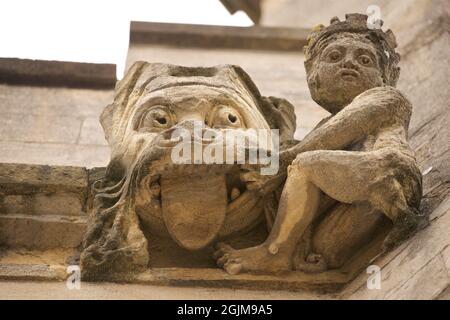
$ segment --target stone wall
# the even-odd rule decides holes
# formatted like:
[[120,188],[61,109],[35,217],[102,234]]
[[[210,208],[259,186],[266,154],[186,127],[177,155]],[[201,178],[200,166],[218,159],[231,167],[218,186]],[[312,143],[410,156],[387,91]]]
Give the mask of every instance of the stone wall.
[[81,167],[53,166],[18,164],[0,164],[0,246],[16,248],[25,248],[31,250],[40,250],[74,248],[79,246],[86,227],[87,220],[86,207],[88,192],[89,171]]
[[113,98],[113,90],[116,79],[115,66],[111,65],[76,63],[49,61],[37,61],[0,58],[0,162],[41,164],[52,165],[69,165],[93,167],[106,165],[109,159],[109,148],[98,120],[99,115],[102,110]]

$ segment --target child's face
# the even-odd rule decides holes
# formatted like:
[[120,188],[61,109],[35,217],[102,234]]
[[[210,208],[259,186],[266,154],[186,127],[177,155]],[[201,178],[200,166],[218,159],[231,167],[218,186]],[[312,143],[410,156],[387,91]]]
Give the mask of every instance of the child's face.
[[332,113],[337,113],[352,101],[356,96],[369,89],[383,85],[382,71],[381,70],[376,50],[372,43],[361,35],[349,34],[342,34],[339,38],[327,45],[316,58],[308,75],[308,83],[312,97],[317,103]]

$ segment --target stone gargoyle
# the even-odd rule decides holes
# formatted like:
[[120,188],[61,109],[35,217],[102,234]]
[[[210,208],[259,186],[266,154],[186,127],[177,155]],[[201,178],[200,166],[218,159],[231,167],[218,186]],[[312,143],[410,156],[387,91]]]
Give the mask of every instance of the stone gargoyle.
[[[295,129],[295,118],[293,106],[280,100],[262,97],[248,75],[241,68],[234,66],[220,66],[209,68],[192,68],[156,63],[137,62],[130,69],[124,79],[118,83],[114,102],[105,109],[101,116],[101,123],[112,150],[111,159],[104,178],[94,183],[89,227],[83,242],[84,249],[81,255],[81,265],[84,279],[97,279],[112,272],[133,272],[152,266],[152,254],[149,243],[154,246],[155,241],[149,239],[156,236],[163,242],[169,238],[180,247],[192,251],[198,251],[211,245],[216,240],[239,236],[261,223],[264,214],[262,196],[256,192],[249,192],[241,178],[242,173],[252,176],[253,172],[244,171],[244,166],[236,164],[202,163],[182,164],[173,162],[172,152],[179,142],[173,135],[180,130],[194,134],[195,125],[199,123],[206,129],[231,132],[244,129],[258,129],[270,132],[271,128],[279,129],[278,137],[282,145],[292,140]],[[199,138],[198,143],[207,145],[207,139]],[[209,259],[214,262],[211,252]]]
[[[391,32],[367,28],[367,15],[351,14],[342,22],[333,17],[329,27],[320,27],[313,32],[305,49],[307,80],[313,100],[332,114],[301,141],[294,141],[295,117],[293,106],[283,99],[262,96],[248,75],[238,66],[220,66],[208,68],[194,68],[142,62],[135,63],[117,86],[114,102],[105,108],[101,116],[101,123],[112,150],[111,159],[104,177],[94,183],[88,230],[84,238],[81,265],[84,279],[101,279],[104,274],[137,272],[153,266],[151,246],[160,239],[169,239],[195,261],[195,252],[207,249],[217,264],[231,274],[243,272],[258,273],[276,273],[294,270],[312,273],[338,269],[352,262],[356,254],[381,239],[380,250],[390,248],[408,236],[416,229],[421,217],[418,210],[421,196],[421,175],[407,141],[407,131],[412,109],[410,103],[395,87],[399,74],[395,38]],[[201,146],[208,145],[209,140],[195,135],[195,123],[201,123],[203,130],[230,132],[245,129],[278,130],[279,147],[268,146],[267,154],[278,153],[279,170],[273,175],[261,175],[261,164],[179,163],[173,161],[172,152],[181,140],[175,133],[184,130]],[[258,242],[250,234],[262,225],[264,231]]]

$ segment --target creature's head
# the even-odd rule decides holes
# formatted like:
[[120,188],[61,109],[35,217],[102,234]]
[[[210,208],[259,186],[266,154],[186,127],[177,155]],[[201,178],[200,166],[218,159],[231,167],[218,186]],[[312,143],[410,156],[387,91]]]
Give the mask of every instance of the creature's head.
[[360,14],[348,14],[345,21],[341,22],[337,17],[331,19],[330,26],[326,27],[322,25],[316,27],[308,39],[308,44],[305,48],[305,65],[308,83],[313,100],[331,113],[336,113],[351,102],[356,96],[369,89],[384,85],[395,86],[399,76],[399,69],[397,65],[400,59],[399,54],[395,52],[396,40],[391,30],[384,32],[380,29],[370,29],[367,25],[367,16]]
[[[295,118],[292,107],[281,110],[267,98],[263,98],[249,77],[241,68],[234,66],[220,66],[208,68],[193,68],[162,64],[137,62],[130,69],[124,79],[117,84],[115,101],[105,109],[101,116],[101,123],[112,150],[111,161],[106,172],[110,186],[124,184],[120,192],[133,200],[132,210],[136,212],[147,231],[161,234],[168,233],[180,246],[193,250],[203,248],[216,238],[247,228],[256,221],[261,210],[259,198],[246,190],[246,183],[240,179],[241,167],[236,164],[199,163],[195,161],[185,164],[176,163],[173,151],[180,144],[180,132],[187,132],[192,141],[203,147],[212,142],[201,134],[206,131],[225,132],[242,129],[263,129],[270,133],[270,129],[280,129],[280,140],[292,139],[295,128]],[[104,186],[102,190],[118,193],[116,188]],[[198,135],[194,130],[200,123],[203,127]],[[106,199],[112,200],[107,194]]]

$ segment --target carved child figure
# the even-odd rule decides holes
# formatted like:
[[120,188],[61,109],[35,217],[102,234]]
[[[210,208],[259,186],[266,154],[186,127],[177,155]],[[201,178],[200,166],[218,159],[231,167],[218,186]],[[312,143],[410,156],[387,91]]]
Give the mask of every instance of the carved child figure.
[[[274,222],[267,240],[261,245],[237,251],[227,244],[219,244],[215,255],[218,264],[229,273],[252,272],[270,273],[295,269],[312,272],[342,267],[353,255],[380,234],[385,235],[384,248],[389,248],[408,236],[417,226],[420,216],[418,211],[421,195],[421,177],[413,153],[407,142],[407,132],[412,110],[411,103],[395,88],[399,75],[398,63],[401,57],[395,52],[396,43],[394,36],[390,30],[385,33],[380,29],[367,29],[367,16],[358,14],[346,15],[346,21],[340,22],[338,18],[333,18],[329,27],[319,27],[311,36],[305,49],[307,80],[313,100],[333,114],[322,122],[298,144],[281,153],[282,164],[288,165],[286,182],[283,188]],[[260,187],[269,184],[261,179]]]

